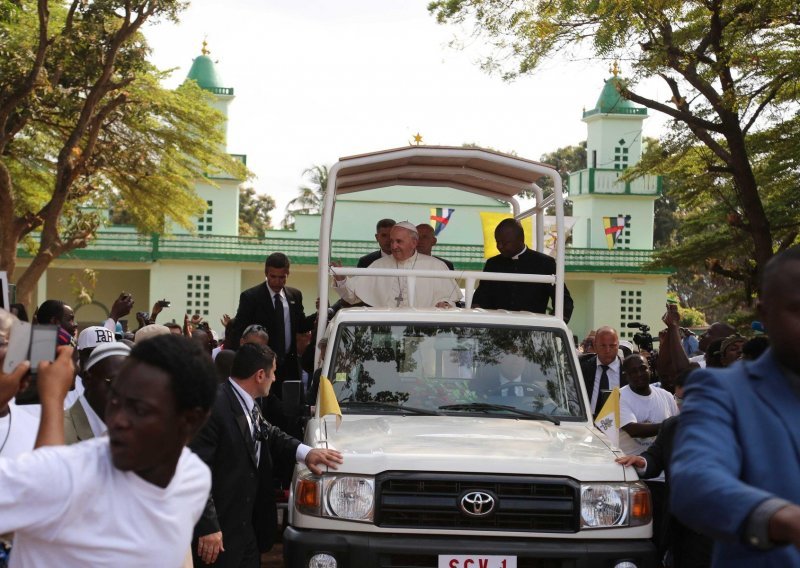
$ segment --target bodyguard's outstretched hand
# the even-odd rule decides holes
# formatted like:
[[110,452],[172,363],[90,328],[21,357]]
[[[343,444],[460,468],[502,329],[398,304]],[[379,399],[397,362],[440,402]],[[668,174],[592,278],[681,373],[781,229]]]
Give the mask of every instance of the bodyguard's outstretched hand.
[[311,449],[307,455],[305,461],[306,466],[316,475],[320,475],[323,473],[320,465],[336,470],[338,465],[343,463],[343,457],[341,453],[335,450],[325,449]]
[[638,455],[627,455],[615,459],[616,463],[618,463],[624,466],[630,466],[638,468],[642,468],[646,467],[646,460]]

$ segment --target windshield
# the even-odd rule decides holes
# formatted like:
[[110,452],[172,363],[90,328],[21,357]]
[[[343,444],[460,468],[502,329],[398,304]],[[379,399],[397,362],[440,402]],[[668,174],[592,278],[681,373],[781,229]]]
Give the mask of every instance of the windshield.
[[340,325],[330,370],[328,374],[344,413],[397,413],[405,408],[415,413],[422,411],[439,414],[488,414],[518,418],[531,417],[585,418],[577,376],[570,362],[570,346],[565,334],[559,330],[529,328],[461,326],[444,327],[440,324],[371,324]]

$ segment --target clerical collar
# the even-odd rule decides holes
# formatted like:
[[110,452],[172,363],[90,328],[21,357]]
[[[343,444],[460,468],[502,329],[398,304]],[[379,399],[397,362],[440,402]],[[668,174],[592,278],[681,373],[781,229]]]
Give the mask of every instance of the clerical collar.
[[521,255],[528,250],[526,245],[523,245],[523,249],[520,252],[515,255],[511,257],[514,260],[518,260]]

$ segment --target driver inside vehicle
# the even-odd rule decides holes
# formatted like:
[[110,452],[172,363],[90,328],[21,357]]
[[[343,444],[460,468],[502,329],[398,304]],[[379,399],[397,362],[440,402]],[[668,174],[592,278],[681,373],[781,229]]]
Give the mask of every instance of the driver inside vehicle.
[[533,381],[527,359],[523,356],[513,352],[505,352],[500,355],[498,364],[484,367],[475,383],[475,390],[483,394],[488,398],[503,397],[531,397],[548,394],[545,388]]

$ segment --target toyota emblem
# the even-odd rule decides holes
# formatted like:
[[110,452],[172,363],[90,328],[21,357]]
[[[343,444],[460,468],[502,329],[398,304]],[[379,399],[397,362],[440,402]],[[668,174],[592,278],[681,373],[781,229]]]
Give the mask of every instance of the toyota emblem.
[[465,514],[471,517],[483,517],[489,515],[494,511],[496,504],[496,498],[490,493],[482,491],[472,491],[464,494],[460,501],[460,508]]

